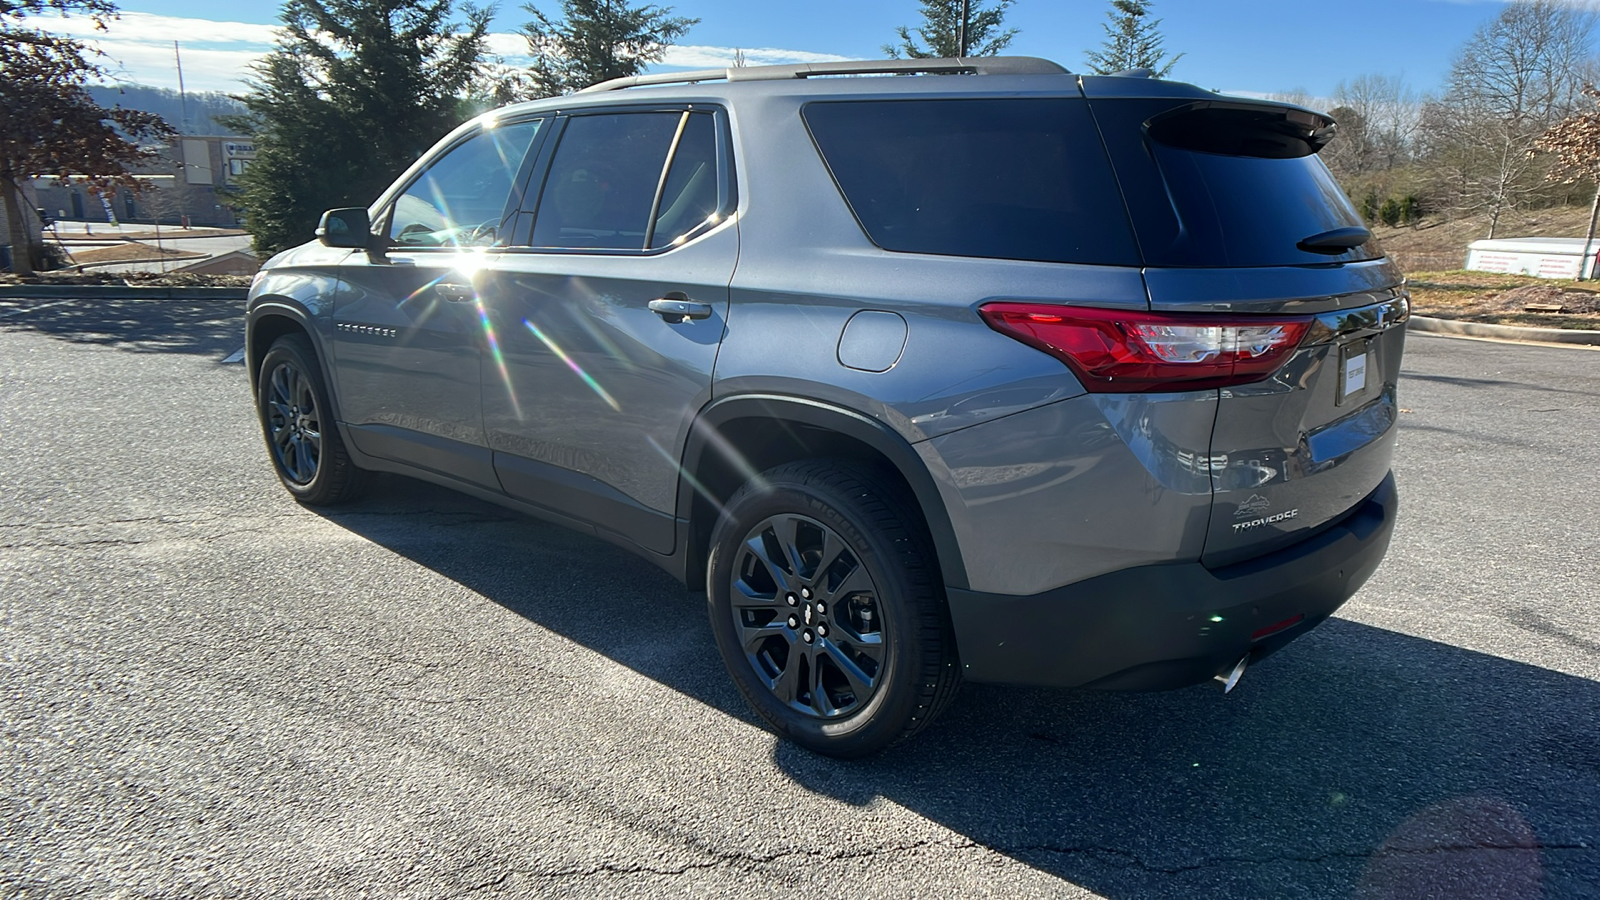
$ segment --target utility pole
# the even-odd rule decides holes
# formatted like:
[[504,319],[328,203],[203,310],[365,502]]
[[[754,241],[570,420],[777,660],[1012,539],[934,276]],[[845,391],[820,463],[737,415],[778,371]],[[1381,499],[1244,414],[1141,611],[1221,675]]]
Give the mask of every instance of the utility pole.
[[[185,89],[181,64],[181,57],[178,40],[174,40],[174,53],[179,87],[181,116],[180,133],[187,134],[192,131],[188,120]],[[179,167],[173,181],[173,190],[178,196],[180,224],[187,229],[186,190],[183,185],[187,181],[185,169],[187,164],[187,158]],[[158,252],[160,248],[159,231],[159,212],[157,218]],[[165,271],[165,265],[163,260],[163,274]],[[177,147],[183,146],[180,142]]]
[[181,58],[178,41],[174,40],[174,51],[179,88],[181,117],[180,130],[185,133],[190,132],[186,104],[186,95],[181,64]]
[[968,26],[970,11],[970,0],[962,0],[961,7],[961,17],[958,29],[958,57],[966,57],[968,50]]

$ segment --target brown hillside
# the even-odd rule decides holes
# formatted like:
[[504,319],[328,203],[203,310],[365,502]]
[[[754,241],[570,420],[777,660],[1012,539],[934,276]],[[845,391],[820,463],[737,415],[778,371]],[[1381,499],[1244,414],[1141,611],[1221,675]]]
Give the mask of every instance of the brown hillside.
[[[1465,265],[1468,245],[1473,241],[1486,238],[1489,228],[1487,215],[1448,221],[1427,218],[1419,227],[1390,228],[1380,225],[1372,228],[1385,250],[1406,272],[1459,270]],[[1589,207],[1560,207],[1523,213],[1503,214],[1496,238],[1541,237],[1584,237],[1588,224]]]

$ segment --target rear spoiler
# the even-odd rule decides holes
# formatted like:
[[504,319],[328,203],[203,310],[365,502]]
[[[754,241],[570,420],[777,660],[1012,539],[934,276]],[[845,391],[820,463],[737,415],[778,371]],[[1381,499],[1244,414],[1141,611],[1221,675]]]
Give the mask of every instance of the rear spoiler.
[[1160,114],[1145,123],[1146,132],[1152,140],[1181,149],[1233,156],[1281,159],[1305,157],[1319,152],[1334,135],[1337,125],[1331,117],[1297,106],[1229,100],[1192,103]]

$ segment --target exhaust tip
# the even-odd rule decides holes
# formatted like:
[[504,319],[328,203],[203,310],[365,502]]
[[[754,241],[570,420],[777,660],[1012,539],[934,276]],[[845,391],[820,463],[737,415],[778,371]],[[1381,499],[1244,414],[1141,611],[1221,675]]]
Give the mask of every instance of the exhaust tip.
[[1223,685],[1224,694],[1231,692],[1238,684],[1246,670],[1249,660],[1249,655],[1247,654],[1240,658],[1230,671],[1224,674],[1217,674],[1214,679]]

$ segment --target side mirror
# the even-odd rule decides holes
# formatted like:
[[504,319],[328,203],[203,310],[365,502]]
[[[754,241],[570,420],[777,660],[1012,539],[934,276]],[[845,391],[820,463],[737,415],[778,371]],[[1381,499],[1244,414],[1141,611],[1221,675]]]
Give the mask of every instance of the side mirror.
[[371,224],[366,210],[362,208],[344,208],[329,210],[323,214],[315,232],[316,236],[321,243],[329,247],[355,249],[368,249],[372,243],[372,237],[370,233]]

